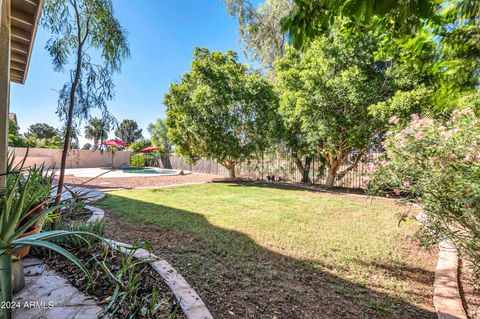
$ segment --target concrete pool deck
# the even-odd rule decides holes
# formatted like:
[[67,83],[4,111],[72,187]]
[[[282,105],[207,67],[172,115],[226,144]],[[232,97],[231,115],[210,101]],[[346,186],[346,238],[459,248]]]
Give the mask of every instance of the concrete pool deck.
[[[145,169],[158,171],[158,174],[153,173],[131,172],[124,172],[122,167],[114,170],[111,168],[104,168],[100,167],[98,168],[80,168],[66,169],[64,173],[68,176],[71,176],[83,178],[120,178],[143,177],[170,176],[180,175],[180,170],[170,169],[164,169],[152,167],[145,167]],[[190,171],[183,171],[184,174],[190,174]],[[56,173],[57,177],[59,174],[59,170]],[[128,168],[133,170],[135,168]],[[138,168],[139,170],[142,168]]]
[[217,180],[224,180],[223,176],[199,173],[193,173],[185,175],[164,175],[152,176],[148,174],[145,174],[140,177],[135,177],[128,174],[128,176],[121,176],[124,178],[112,177],[97,178],[83,177],[79,177],[72,175],[65,175],[65,184],[72,186],[79,186],[102,191],[106,191],[118,189],[149,188],[151,188],[183,184],[202,183],[211,182]]

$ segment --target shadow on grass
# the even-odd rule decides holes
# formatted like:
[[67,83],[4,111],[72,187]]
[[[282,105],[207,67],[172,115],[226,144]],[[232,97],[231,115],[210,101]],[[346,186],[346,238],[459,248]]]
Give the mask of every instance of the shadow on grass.
[[228,186],[237,187],[245,186],[254,187],[265,188],[284,189],[301,191],[305,191],[326,193],[343,194],[347,195],[351,194],[360,195],[366,195],[365,190],[356,188],[335,187],[328,189],[321,185],[310,185],[297,183],[275,182],[254,181],[246,180],[237,180],[221,179],[217,179],[212,181],[214,183],[226,183],[231,184]]
[[[199,294],[205,302],[215,318],[401,318],[434,318],[434,314],[407,300],[419,300],[424,303],[431,303],[428,289],[434,284],[426,279],[400,298],[382,292],[382,282],[365,285],[351,282],[332,274],[331,269],[338,270],[336,266],[321,264],[321,262],[297,259],[276,253],[260,245],[244,234],[237,231],[217,227],[208,222],[204,216],[198,213],[109,194],[103,203],[107,208],[107,237],[131,243],[138,238],[148,239],[154,246],[156,253],[166,259],[180,272]],[[406,274],[402,279],[409,281],[410,274],[418,270],[401,265],[374,265],[381,271]],[[428,274],[419,269],[421,276],[431,278],[433,274]],[[399,267],[398,271],[388,267]],[[254,185],[260,187],[267,187],[262,185]]]
[[367,263],[363,263],[359,261],[359,263],[368,266],[372,266],[379,271],[383,271],[391,277],[399,279],[406,279],[409,281],[414,282],[425,285],[432,285],[434,277],[434,272],[428,271],[422,268],[416,267],[412,267],[402,262],[396,262],[392,264],[388,265],[380,263],[374,262]]

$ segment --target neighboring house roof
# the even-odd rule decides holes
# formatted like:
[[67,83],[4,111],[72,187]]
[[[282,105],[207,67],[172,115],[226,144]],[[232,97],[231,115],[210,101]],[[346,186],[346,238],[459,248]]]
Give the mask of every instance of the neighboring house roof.
[[14,122],[14,123],[18,125],[16,113],[9,113],[9,120]]
[[11,0],[11,48],[10,81],[22,84],[25,82],[27,74],[35,36],[43,4],[43,0]]

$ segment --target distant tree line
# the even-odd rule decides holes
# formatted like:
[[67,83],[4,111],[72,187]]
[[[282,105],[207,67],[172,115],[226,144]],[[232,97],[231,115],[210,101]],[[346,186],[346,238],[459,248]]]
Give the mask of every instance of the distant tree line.
[[[61,148],[63,145],[63,135],[65,128],[57,129],[45,123],[37,123],[30,125],[24,134],[19,133],[20,128],[16,122],[10,120],[9,127],[9,146],[16,147],[26,147],[49,148]],[[70,149],[79,149],[78,132],[74,131],[72,135],[72,139],[70,145]]]

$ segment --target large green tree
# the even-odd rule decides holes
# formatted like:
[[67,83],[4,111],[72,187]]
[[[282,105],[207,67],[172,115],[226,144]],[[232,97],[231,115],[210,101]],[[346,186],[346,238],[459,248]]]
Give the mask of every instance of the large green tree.
[[24,147],[29,146],[27,141],[19,132],[19,128],[18,124],[14,121],[10,119],[9,124],[8,145],[12,147]]
[[281,27],[282,18],[286,17],[293,8],[293,0],[267,0],[256,7],[250,0],[224,0],[228,13],[235,17],[238,21],[238,28],[242,44],[245,52],[251,59],[259,62],[260,66],[268,72],[270,72],[276,59],[283,56],[287,42],[287,33]]
[[211,52],[207,49],[196,47],[190,72],[184,74],[180,82],[171,85],[163,103],[167,106],[167,115],[166,124],[169,129],[169,136],[174,144],[178,153],[192,160],[196,160],[203,157],[213,159],[228,169],[231,177],[235,177],[235,165],[265,149],[268,143],[269,134],[277,105],[277,99],[271,86],[262,76],[254,72],[250,72],[246,66],[238,62],[237,54],[231,50],[224,54],[220,52]]
[[115,131],[115,136],[122,141],[128,144],[130,144],[137,140],[142,138],[142,129],[138,129],[138,123],[133,120],[128,119],[124,119],[119,125],[118,127]]
[[[443,115],[456,108],[469,106],[474,108],[480,104],[478,90],[480,82],[480,48],[478,44],[480,35],[480,6],[477,1],[467,0],[426,0],[412,1],[407,4],[401,0],[377,0],[371,1],[355,0],[351,1],[329,0],[295,0],[295,6],[287,17],[282,22],[284,29],[289,32],[291,43],[298,48],[306,49],[313,40],[330,30],[337,20],[346,21],[344,32],[358,32],[375,31],[382,35],[382,42],[377,53],[395,63],[403,63],[413,72],[421,71],[424,77],[423,83],[434,93],[430,105],[430,111]],[[471,101],[465,106],[464,101]]]
[[27,131],[24,135],[27,141],[28,145],[32,147],[43,148],[52,148],[57,149],[63,147],[63,142],[61,136],[61,132],[53,127],[45,123],[37,123],[30,125]]
[[92,118],[85,127],[85,138],[93,140],[93,146],[96,150],[108,137],[109,129],[110,131],[109,123],[106,123],[103,119],[97,118]]
[[[66,126],[57,191],[56,204],[60,202],[60,195],[63,191],[63,186],[67,155],[71,142],[71,135],[72,129],[79,121],[90,118],[90,111],[94,108],[98,109],[102,115],[104,121],[111,121],[113,117],[108,113],[107,102],[114,98],[114,85],[112,79],[112,74],[119,71],[123,60],[129,56],[129,51],[125,32],[115,17],[111,0],[45,0],[42,17],[43,23],[52,36],[47,43],[47,48],[52,58],[53,67],[57,71],[63,71],[68,68],[69,79],[59,91],[57,114],[65,122]],[[88,54],[88,49],[96,53],[93,57]],[[74,62],[70,63],[69,58],[73,56]]]
[[150,141],[153,145],[158,148],[158,152],[161,154],[168,154],[172,152],[172,143],[168,135],[168,128],[165,123],[165,120],[159,118],[154,122],[149,124],[147,130],[151,134]]
[[138,153],[145,148],[148,147],[152,146],[152,145],[151,141],[143,138],[142,138],[135,141],[129,145],[128,149],[134,153]]
[[[395,83],[387,74],[388,63],[375,60],[374,55],[377,45],[374,37],[367,34],[346,36],[338,28],[318,38],[305,53],[289,48],[284,57],[276,63],[277,81],[277,88],[280,95],[280,112],[284,125],[284,139],[294,155],[316,155],[327,168],[327,187],[333,187],[335,178],[343,176],[348,170],[353,169],[373,138],[382,131],[382,123],[374,118],[370,113],[369,108],[379,102],[387,100],[393,93]],[[349,158],[352,163],[341,172],[342,165],[346,163]]]
[[27,138],[31,136],[32,135],[40,139],[49,139],[55,137],[53,136],[58,136],[59,132],[53,127],[45,123],[37,123],[29,126],[25,135]]

